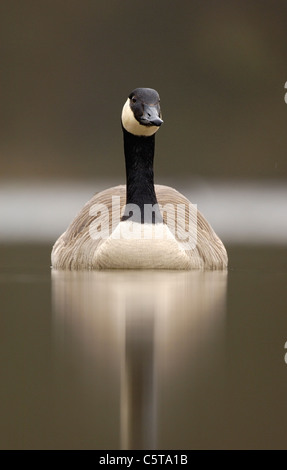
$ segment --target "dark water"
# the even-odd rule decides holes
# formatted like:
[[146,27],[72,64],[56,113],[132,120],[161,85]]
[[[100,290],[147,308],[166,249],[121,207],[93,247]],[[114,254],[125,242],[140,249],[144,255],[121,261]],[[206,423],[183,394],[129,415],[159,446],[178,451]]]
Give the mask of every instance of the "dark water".
[[261,247],[229,247],[230,267],[228,273],[206,272],[129,272],[51,273],[49,266],[49,246],[0,246],[1,330],[1,390],[0,449],[190,449],[287,448],[287,365],[285,361],[287,334],[287,248]]

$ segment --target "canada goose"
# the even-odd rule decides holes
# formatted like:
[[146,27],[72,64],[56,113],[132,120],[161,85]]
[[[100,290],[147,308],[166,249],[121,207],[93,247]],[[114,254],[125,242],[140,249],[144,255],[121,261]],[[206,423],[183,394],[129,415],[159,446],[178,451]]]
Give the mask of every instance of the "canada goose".
[[171,187],[154,184],[153,164],[155,141],[155,134],[163,122],[160,109],[160,100],[158,92],[149,88],[136,88],[130,94],[122,110],[121,120],[124,140],[124,149],[126,169],[126,186],[122,185],[110,188],[94,195],[86,204],[68,228],[57,240],[52,251],[52,268],[78,270],[85,269],[110,269],[114,268],[125,269],[177,269],[186,270],[198,268],[215,269],[224,269],[227,265],[227,255],[224,245],[201,214],[184,196]]

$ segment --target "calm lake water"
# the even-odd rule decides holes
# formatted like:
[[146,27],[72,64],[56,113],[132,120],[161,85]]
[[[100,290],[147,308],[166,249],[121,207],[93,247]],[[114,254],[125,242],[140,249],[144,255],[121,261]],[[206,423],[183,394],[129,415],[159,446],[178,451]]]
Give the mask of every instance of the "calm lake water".
[[264,247],[228,246],[230,265],[228,272],[196,272],[115,271],[80,273],[50,272],[50,245],[0,245],[1,335],[1,392],[0,449],[260,449],[287,448],[287,365],[285,361],[287,334],[287,247]]

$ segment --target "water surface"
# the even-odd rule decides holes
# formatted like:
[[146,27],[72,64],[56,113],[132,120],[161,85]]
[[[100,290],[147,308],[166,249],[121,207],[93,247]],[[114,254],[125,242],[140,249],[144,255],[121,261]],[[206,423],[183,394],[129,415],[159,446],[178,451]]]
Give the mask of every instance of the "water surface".
[[75,273],[51,271],[49,263],[50,246],[0,245],[1,331],[1,400],[0,445],[1,449],[157,449],[286,448],[287,411],[286,407],[287,371],[285,343],[287,339],[286,248],[274,247],[229,247],[230,265],[228,272],[196,272],[115,271]]

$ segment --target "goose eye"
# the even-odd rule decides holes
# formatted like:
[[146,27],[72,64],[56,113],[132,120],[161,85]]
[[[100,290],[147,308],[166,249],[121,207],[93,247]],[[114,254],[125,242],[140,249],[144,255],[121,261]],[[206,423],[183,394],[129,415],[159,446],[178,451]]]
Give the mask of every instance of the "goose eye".
[[136,103],[137,100],[135,96],[133,96],[131,100],[132,100],[133,103]]

